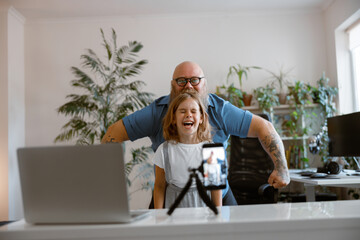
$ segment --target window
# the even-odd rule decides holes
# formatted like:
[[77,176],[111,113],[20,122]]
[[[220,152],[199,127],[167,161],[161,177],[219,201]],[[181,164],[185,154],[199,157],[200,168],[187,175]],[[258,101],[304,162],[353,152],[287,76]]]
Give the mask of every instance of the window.
[[355,101],[355,105],[356,111],[360,111],[360,18],[359,20],[349,27],[346,31],[349,35],[349,49],[351,54],[352,70],[352,80],[354,92]]

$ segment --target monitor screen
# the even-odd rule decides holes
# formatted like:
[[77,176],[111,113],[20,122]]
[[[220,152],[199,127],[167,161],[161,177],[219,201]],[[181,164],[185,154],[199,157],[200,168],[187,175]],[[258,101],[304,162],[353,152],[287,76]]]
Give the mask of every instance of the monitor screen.
[[329,156],[356,157],[360,156],[360,112],[359,112],[328,118],[328,126],[329,148]]

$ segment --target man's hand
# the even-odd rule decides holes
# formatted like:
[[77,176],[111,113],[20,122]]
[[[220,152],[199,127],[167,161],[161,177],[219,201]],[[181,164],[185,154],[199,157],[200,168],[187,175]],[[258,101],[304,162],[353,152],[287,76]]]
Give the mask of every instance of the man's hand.
[[275,188],[280,188],[284,187],[289,184],[290,180],[289,173],[287,169],[285,169],[280,172],[277,170],[273,170],[273,171],[269,177],[268,179],[268,183]]

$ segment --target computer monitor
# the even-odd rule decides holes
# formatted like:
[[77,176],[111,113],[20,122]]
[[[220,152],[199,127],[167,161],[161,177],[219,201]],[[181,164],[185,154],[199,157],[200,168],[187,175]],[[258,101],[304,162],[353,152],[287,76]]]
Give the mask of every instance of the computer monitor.
[[329,156],[355,157],[360,157],[360,112],[356,112],[354,113],[327,118],[328,126],[329,148]]

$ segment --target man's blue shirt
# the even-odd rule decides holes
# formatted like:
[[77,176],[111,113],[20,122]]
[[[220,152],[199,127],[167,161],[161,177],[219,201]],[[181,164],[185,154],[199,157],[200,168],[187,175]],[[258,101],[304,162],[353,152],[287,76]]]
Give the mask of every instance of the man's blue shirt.
[[[238,108],[214,94],[209,94],[209,103],[207,112],[209,116],[209,121],[213,129],[213,142],[218,143],[223,143],[226,150],[227,142],[231,134],[243,138],[247,137],[252,117],[252,113]],[[159,145],[164,142],[163,133],[162,122],[168,108],[170,97],[169,95],[158,98],[158,99],[146,107],[122,119],[129,138],[132,141],[145,137],[150,137],[152,144],[152,148],[155,152]],[[223,197],[227,192],[228,186],[223,192]]]

